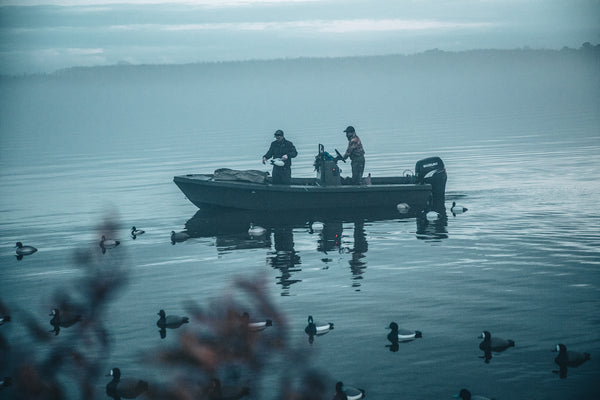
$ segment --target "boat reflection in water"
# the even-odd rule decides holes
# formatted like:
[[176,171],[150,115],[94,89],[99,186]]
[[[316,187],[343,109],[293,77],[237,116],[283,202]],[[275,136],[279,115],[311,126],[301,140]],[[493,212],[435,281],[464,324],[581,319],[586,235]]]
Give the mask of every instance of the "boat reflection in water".
[[[301,212],[255,211],[228,209],[201,209],[185,223],[186,232],[192,237],[215,237],[217,251],[226,252],[237,250],[263,248],[267,250],[267,263],[282,273],[277,278],[277,284],[282,286],[282,295],[288,295],[293,284],[302,281],[295,275],[301,271],[301,254],[294,247],[294,230],[297,235],[301,232],[316,236],[316,250],[324,254],[321,260],[327,267],[333,260],[333,254],[351,254],[348,262],[352,277],[352,287],[356,290],[360,290],[360,284],[367,266],[366,259],[368,244],[365,223],[377,221],[388,221],[412,218],[417,218],[417,239],[439,239],[447,237],[445,212],[440,215],[439,221],[423,220],[419,214],[399,214],[396,209],[388,210],[374,210],[353,209],[322,213],[315,211]],[[266,229],[265,234],[258,237],[251,237],[248,233],[249,224],[257,225]],[[342,240],[345,225],[347,230],[350,223],[353,227],[353,244]],[[318,224],[318,229],[312,229]]]
[[416,238],[423,240],[430,240],[435,241],[448,238],[447,226],[448,224],[448,217],[445,209],[441,209],[433,215],[426,213],[420,213],[416,219],[417,225]]

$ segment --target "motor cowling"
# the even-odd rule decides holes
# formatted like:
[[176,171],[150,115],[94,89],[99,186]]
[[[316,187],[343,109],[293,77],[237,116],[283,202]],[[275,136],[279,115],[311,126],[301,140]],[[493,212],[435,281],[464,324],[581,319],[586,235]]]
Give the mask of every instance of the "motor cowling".
[[447,176],[444,164],[440,157],[430,157],[417,161],[415,168],[415,172],[416,182],[420,184],[430,184],[432,187],[432,197],[430,203],[430,208],[434,210],[440,210],[445,208],[445,188],[447,180]]

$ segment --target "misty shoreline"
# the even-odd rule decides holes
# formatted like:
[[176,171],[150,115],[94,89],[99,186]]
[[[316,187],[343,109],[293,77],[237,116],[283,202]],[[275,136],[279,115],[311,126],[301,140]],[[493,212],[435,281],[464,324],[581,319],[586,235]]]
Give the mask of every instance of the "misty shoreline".
[[237,61],[217,61],[174,64],[132,64],[124,62],[108,65],[86,66],[75,66],[48,72],[13,74],[0,74],[0,80],[47,77],[70,77],[110,73],[114,72],[125,73],[194,73],[200,71],[205,72],[219,70],[224,72],[242,67],[281,68],[303,68],[308,67],[337,69],[341,67],[346,68],[389,65],[391,67],[410,68],[427,66],[436,69],[436,63],[441,62],[465,63],[469,64],[483,61],[490,65],[506,62],[531,59],[537,62],[542,61],[555,62],[568,59],[581,59],[596,66],[600,63],[600,44],[595,45],[587,42],[577,49],[565,47],[559,50],[526,48],[508,49],[479,49],[460,51],[446,51],[438,49],[433,49],[418,53],[410,54],[397,54],[365,56],[325,57],[307,57],[241,60]]

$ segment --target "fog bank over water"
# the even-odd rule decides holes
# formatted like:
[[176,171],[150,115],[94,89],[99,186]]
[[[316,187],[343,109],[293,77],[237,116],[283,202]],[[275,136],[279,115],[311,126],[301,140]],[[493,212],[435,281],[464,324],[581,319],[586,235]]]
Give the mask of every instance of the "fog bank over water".
[[[320,59],[302,59],[175,65],[156,65],[71,68],[50,74],[0,78],[0,142],[6,157],[17,156],[34,161],[41,155],[122,151],[132,147],[157,146],[196,146],[200,156],[214,152],[261,152],[272,131],[281,127],[300,148],[316,146],[316,141],[340,145],[339,131],[350,122],[358,127],[369,144],[389,142],[409,151],[412,137],[430,136],[432,149],[439,148],[439,142],[512,134],[515,128],[538,124],[530,129],[541,135],[558,137],[568,135],[596,138],[600,124],[600,48],[588,45],[578,50],[497,50],[458,52],[431,51],[416,55]],[[245,132],[256,139],[256,149],[239,149],[219,133],[229,131]],[[574,128],[569,122],[577,114],[581,124]],[[320,132],[317,136],[305,135],[305,131]]]

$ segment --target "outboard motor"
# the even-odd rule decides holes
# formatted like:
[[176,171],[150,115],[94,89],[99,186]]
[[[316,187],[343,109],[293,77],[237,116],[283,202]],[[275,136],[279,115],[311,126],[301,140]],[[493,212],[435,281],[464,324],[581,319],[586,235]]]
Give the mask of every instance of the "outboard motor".
[[440,210],[445,209],[445,189],[447,178],[445,167],[443,161],[438,157],[431,157],[417,161],[415,167],[416,182],[422,184],[426,183],[432,185],[432,196],[430,208],[434,210]]
[[341,183],[340,170],[335,159],[329,153],[325,152],[322,144],[319,144],[318,153],[315,159],[314,166],[317,173],[317,177],[319,184],[325,186],[340,185]]

